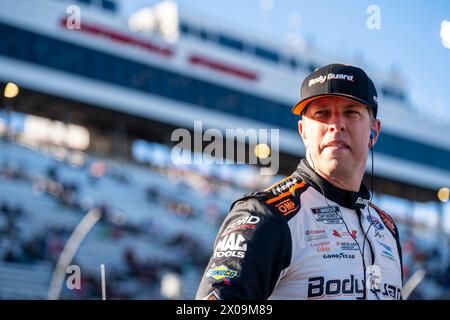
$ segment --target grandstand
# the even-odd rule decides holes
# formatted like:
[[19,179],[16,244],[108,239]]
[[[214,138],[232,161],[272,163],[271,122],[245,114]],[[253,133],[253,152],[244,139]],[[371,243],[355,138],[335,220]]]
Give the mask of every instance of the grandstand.
[[[4,0],[0,4],[0,89],[10,82],[18,83],[20,91],[16,98],[3,98],[0,114],[0,299],[46,299],[55,265],[63,248],[74,229],[90,209],[99,208],[103,217],[87,235],[71,263],[81,267],[82,289],[72,290],[63,285],[62,299],[101,299],[100,263],[106,266],[108,299],[193,299],[202,273],[212,250],[213,240],[232,202],[245,193],[263,188],[294,170],[304,150],[296,131],[296,121],[289,108],[296,100],[300,81],[312,70],[335,59],[313,51],[296,52],[203,18],[187,9],[179,10],[177,40],[168,40],[157,30],[150,33],[138,33],[130,30],[115,1]],[[450,182],[450,139],[446,126],[418,116],[411,111],[405,88],[383,70],[367,66],[380,88],[380,117],[383,122],[383,133],[375,149],[374,201],[393,215],[399,223],[407,280],[420,270],[427,272],[424,279],[410,297],[420,299],[450,299],[449,258],[450,206],[437,200],[436,192]],[[263,128],[280,130],[280,170],[276,176],[260,176],[260,165],[217,165],[175,164],[171,160],[173,130],[182,127],[193,133],[195,120],[202,120],[205,129]],[[71,3],[82,9],[81,29],[68,29],[68,7]],[[170,293],[163,287],[169,281],[180,290]],[[193,145],[190,151],[193,155],[205,147]],[[249,141],[236,139],[243,142],[250,151]]]
[[[166,173],[145,169],[136,165],[120,163],[88,157],[83,167],[74,167],[65,161],[55,159],[53,154],[42,150],[34,150],[2,140],[1,193],[2,225],[1,254],[5,260],[2,264],[2,298],[45,298],[52,267],[69,235],[90,207],[99,206],[105,211],[104,219],[99,222],[85,240],[74,260],[88,275],[97,273],[100,265],[105,263],[111,276],[117,273],[117,277],[126,278],[118,285],[118,298],[121,286],[138,279],[126,279],[127,274],[142,270],[128,270],[137,266],[127,265],[132,256],[134,262],[143,266],[156,273],[141,277],[158,278],[162,272],[174,270],[189,278],[194,275],[193,279],[185,282],[185,298],[193,296],[207,254],[211,249],[211,240],[214,236],[221,217],[207,217],[209,201],[208,197],[198,195],[198,191],[182,181],[171,181],[168,173],[176,168],[168,168]],[[94,182],[88,168],[99,161],[105,161],[108,173]],[[119,166],[127,182],[118,181],[113,169]],[[64,197],[65,192],[70,184],[77,185],[73,197]],[[168,189],[172,194],[176,189],[181,195],[164,196]],[[223,208],[217,208],[216,215],[227,213]],[[146,292],[137,286],[134,292],[139,293]],[[149,187],[156,192],[149,198]],[[39,279],[35,286],[40,289],[29,291]],[[150,290],[144,298],[152,298]],[[26,282],[33,278],[29,288]],[[191,199],[189,203],[184,202],[186,198]],[[203,230],[199,234],[194,230]]]

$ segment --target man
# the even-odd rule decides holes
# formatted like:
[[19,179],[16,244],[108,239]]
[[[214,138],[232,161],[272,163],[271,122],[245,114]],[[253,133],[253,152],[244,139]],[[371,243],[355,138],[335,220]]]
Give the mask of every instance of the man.
[[332,64],[316,70],[304,80],[301,89],[301,101],[293,107],[293,114],[301,115],[298,128],[306,149],[306,159],[302,159],[296,171],[290,176],[263,191],[251,193],[233,203],[215,241],[213,254],[205,271],[197,293],[198,299],[401,299],[402,281],[402,257],[397,227],[391,217],[371,203],[371,194],[362,182],[369,151],[380,136],[381,122],[377,118],[378,100],[375,85],[362,69],[348,65]]

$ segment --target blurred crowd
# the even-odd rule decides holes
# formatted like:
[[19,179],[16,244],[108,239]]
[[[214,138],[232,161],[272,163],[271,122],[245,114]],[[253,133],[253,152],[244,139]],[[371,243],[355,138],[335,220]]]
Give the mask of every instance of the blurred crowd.
[[[33,195],[39,199],[49,200],[61,208],[60,214],[75,214],[81,217],[92,208],[98,208],[102,214],[98,229],[94,229],[95,237],[114,244],[124,238],[143,239],[151,246],[159,246],[170,252],[177,252],[178,259],[171,261],[139,255],[133,246],[118,247],[122,262],[119,267],[109,268],[107,290],[109,299],[166,299],[170,298],[193,299],[193,292],[182,292],[188,280],[195,289],[211,254],[213,238],[225,217],[232,198],[250,190],[238,189],[232,182],[184,167],[146,165],[146,169],[162,176],[169,189],[174,191],[169,194],[156,183],[149,181],[143,186],[136,183],[128,172],[127,163],[115,165],[108,161],[87,157],[77,165],[78,177],[84,176],[92,188],[102,188],[102,179],[108,179],[125,193],[133,187],[141,192],[149,209],[158,207],[176,224],[180,226],[177,232],[168,233],[157,219],[150,217],[139,222],[127,218],[126,206],[120,210],[110,201],[91,199],[85,195],[83,183],[76,179],[63,178],[61,172],[74,165],[68,161],[51,162],[37,173],[13,156],[3,157],[0,151],[0,185],[24,183],[33,190]],[[1,258],[4,263],[30,264],[45,261],[55,264],[75,226],[52,221],[34,228],[32,234],[26,234],[19,225],[28,222],[34,213],[32,206],[27,206],[27,198],[23,197],[21,202],[10,201],[6,195],[0,193],[0,212],[2,223],[0,227]],[[411,225],[400,225],[404,262],[404,276],[405,282],[419,270],[426,271],[425,278],[411,294],[411,299],[450,299],[450,262],[448,258],[449,238],[446,234],[436,234],[434,230],[424,230]],[[63,290],[63,298],[74,299],[99,299],[101,295],[100,279],[96,270],[87,270],[82,272],[81,290]],[[207,243],[198,238],[199,230],[181,229],[185,221],[195,219],[203,221],[212,229]],[[193,191],[205,200],[201,206],[189,196],[188,191]],[[422,242],[420,235],[428,232],[434,234],[434,242]],[[173,287],[180,286],[178,291],[162,290],[168,284]],[[50,156],[38,151],[28,151],[40,154],[44,158]],[[193,281],[188,274],[197,274]],[[77,264],[77,255],[72,263]]]
[[[104,241],[114,242],[126,237],[148,239],[149,247],[156,244],[180,253],[179,262],[169,262],[149,257],[144,259],[137,257],[133,247],[121,248],[122,268],[112,268],[108,274],[108,286],[109,298],[115,299],[158,298],[165,298],[160,292],[162,280],[167,273],[183,276],[184,272],[194,269],[200,274],[203,270],[209,258],[209,252],[202,250],[204,246],[194,234],[182,230],[176,233],[165,233],[156,220],[149,217],[145,223],[135,223],[130,219],[126,219],[126,212],[116,209],[113,204],[106,201],[97,202],[83,195],[83,184],[60,177],[60,172],[72,164],[64,161],[52,164],[37,174],[21,163],[19,159],[9,156],[7,160],[0,158],[0,180],[2,184],[26,183],[33,191],[33,195],[41,199],[49,199],[62,209],[60,214],[75,213],[81,217],[92,208],[98,208],[102,213],[97,236]],[[25,224],[33,214],[33,210],[26,209],[21,204],[10,201],[7,196],[0,194],[0,211],[3,218],[0,240],[2,244],[1,259],[5,262],[28,264],[45,261],[55,264],[75,226],[62,225],[55,221],[49,221],[31,234],[25,234],[18,224],[21,220]],[[206,203],[204,213],[196,212],[193,204],[183,199],[178,199],[175,194],[167,195],[150,181],[141,191],[149,206],[159,206],[180,223],[185,219],[204,218],[213,229],[218,228],[225,213],[214,203]],[[109,179],[125,190],[132,182],[125,170],[119,170],[102,160],[85,161],[78,169],[80,176],[85,174],[91,186],[101,188],[101,179]],[[86,299],[97,298],[101,295],[98,275],[93,271],[82,272],[82,289],[64,292],[68,297]],[[191,184],[185,182],[180,172],[164,168],[153,168],[150,170],[162,170],[174,189],[183,190],[191,188]],[[120,289],[130,280],[135,280],[134,288]],[[211,194],[216,185],[201,192]],[[193,298],[180,293],[179,298]],[[23,204],[28,200],[24,197]]]

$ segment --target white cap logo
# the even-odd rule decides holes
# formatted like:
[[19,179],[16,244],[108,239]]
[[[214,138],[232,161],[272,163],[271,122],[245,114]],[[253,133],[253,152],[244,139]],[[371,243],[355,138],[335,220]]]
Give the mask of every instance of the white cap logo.
[[318,77],[310,80],[308,84],[309,87],[317,83],[323,83],[327,80],[337,79],[340,80],[345,80],[349,81],[354,82],[353,75],[340,74],[328,73],[326,76],[322,75],[321,75]]

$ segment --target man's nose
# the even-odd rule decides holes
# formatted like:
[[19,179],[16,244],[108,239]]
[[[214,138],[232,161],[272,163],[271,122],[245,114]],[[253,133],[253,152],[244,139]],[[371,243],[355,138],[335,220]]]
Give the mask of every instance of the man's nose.
[[329,129],[331,132],[338,131],[345,131],[345,123],[343,115],[339,112],[333,112],[330,118],[329,125]]

